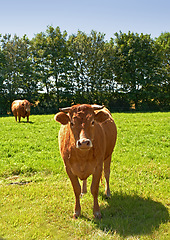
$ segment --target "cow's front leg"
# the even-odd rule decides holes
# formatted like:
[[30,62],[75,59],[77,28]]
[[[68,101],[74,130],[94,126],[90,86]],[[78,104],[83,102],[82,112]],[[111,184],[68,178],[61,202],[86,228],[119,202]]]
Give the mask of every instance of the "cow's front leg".
[[73,175],[73,174],[69,168],[67,167],[66,166],[66,171],[71,181],[73,188],[75,196],[75,209],[73,217],[74,219],[78,218],[81,212],[80,200],[81,188],[79,181],[77,176]]
[[93,175],[92,183],[91,188],[91,192],[93,196],[94,200],[93,212],[94,216],[95,217],[101,219],[101,215],[100,208],[98,202],[98,196],[99,184],[101,176],[102,170],[102,166],[100,167],[99,165],[96,169],[95,173]]

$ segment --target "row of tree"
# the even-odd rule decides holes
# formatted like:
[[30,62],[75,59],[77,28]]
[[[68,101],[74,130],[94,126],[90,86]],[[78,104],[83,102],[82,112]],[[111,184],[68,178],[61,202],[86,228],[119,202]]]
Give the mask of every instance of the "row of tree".
[[105,41],[105,35],[99,32],[93,31],[88,35],[80,30],[76,35],[67,36],[67,31],[61,32],[59,27],[55,28],[48,26],[46,32],[37,33],[34,38],[30,40],[25,34],[21,39],[17,36],[5,35],[0,37],[0,114],[5,114],[10,111],[11,102],[16,99],[27,99],[36,105],[32,112],[47,113],[56,112],[59,107],[69,105],[76,103],[91,103],[104,104],[112,110],[119,111],[126,111],[133,108],[137,110],[169,110],[170,94],[169,90],[170,70],[170,32],[162,33],[157,39],[153,39],[148,35],[134,33],[129,32],[128,34],[120,32],[115,34],[109,41]]

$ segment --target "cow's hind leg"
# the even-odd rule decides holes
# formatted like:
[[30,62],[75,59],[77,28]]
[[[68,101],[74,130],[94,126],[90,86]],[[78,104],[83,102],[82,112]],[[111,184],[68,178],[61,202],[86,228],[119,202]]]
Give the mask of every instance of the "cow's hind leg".
[[87,193],[87,179],[85,180],[83,180],[82,189],[81,194],[83,194]]
[[109,181],[110,175],[110,168],[111,160],[111,156],[109,156],[104,162],[104,174],[106,181],[105,193],[107,197],[110,197],[111,194],[110,193]]
[[81,212],[80,200],[81,188],[78,178],[74,175],[73,174],[70,169],[66,167],[66,171],[71,181],[73,188],[75,196],[75,201],[76,201],[75,205],[75,209],[73,217],[75,220],[78,216],[79,218],[79,216]]
[[29,123],[29,116],[27,116],[27,123]]
[[21,119],[21,117],[22,116],[18,115],[19,123]]
[[98,196],[99,184],[101,176],[102,171],[102,167],[98,166],[96,169],[95,173],[93,175],[91,187],[91,192],[93,196],[94,200],[93,213],[95,217],[101,219],[100,206],[99,208],[98,200]]

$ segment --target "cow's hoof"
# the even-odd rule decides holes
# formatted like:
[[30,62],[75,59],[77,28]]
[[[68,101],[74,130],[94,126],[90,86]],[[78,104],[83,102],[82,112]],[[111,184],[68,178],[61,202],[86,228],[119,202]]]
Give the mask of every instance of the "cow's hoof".
[[102,217],[100,212],[95,212],[94,215],[95,218],[101,220]]
[[84,194],[85,193],[81,193],[80,197],[82,198]]
[[73,216],[73,219],[77,219],[78,217],[75,213]]
[[76,211],[73,216],[73,219],[77,219],[80,215],[80,213],[76,213]]
[[110,198],[111,196],[110,190],[106,189],[105,192],[106,198]]
[[105,193],[106,199],[107,199],[111,198],[111,194],[109,193]]
[[80,193],[82,194],[86,194],[87,192],[87,190],[84,190]]

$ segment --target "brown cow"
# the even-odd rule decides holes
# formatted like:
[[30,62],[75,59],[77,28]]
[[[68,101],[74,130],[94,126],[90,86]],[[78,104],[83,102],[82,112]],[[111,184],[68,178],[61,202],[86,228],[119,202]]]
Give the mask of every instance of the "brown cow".
[[[87,179],[91,174],[93,175],[91,187],[91,192],[93,196],[94,200],[93,212],[95,217],[101,218],[100,208],[98,202],[98,194],[99,184],[101,176],[104,162],[104,173],[106,181],[106,185],[105,192],[107,196],[110,196],[109,182],[110,170],[111,157],[116,141],[117,135],[117,131],[116,126],[112,117],[109,111],[105,107],[103,110],[103,106],[82,104],[84,105],[75,105],[71,107],[60,109],[60,112],[55,115],[54,119],[62,124],[59,134],[59,146],[62,158],[63,158],[66,170],[67,173],[71,181],[74,190],[76,203],[75,204],[75,210],[73,218],[77,218],[80,214],[81,210],[80,203],[80,197],[81,193],[87,192],[87,187],[86,183]],[[83,180],[82,192],[78,178]]]
[[15,119],[17,122],[17,115],[20,123],[21,116],[22,117],[24,118],[27,117],[27,122],[29,122],[30,108],[30,106],[34,105],[27,100],[16,100],[12,102],[11,109],[13,113],[14,117],[15,115]]

